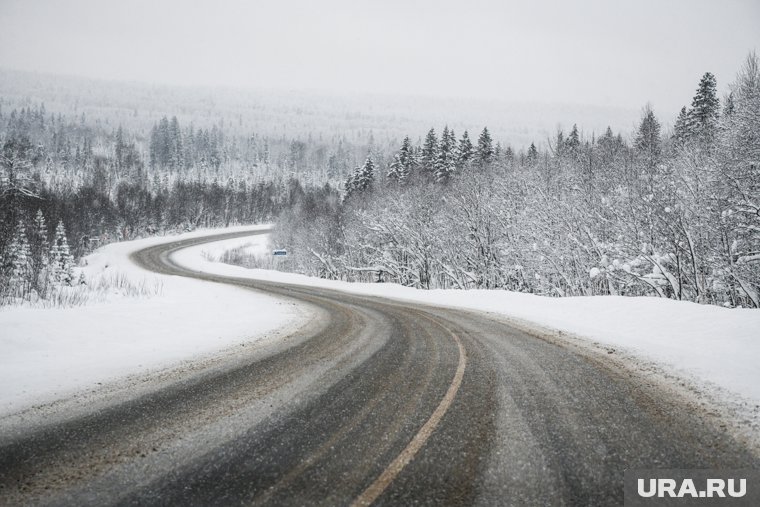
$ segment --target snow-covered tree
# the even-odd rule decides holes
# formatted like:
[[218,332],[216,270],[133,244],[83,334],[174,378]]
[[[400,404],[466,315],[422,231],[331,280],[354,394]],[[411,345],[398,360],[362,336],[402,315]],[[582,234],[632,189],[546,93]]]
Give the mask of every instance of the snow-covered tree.
[[375,166],[373,161],[371,155],[368,155],[363,165],[355,169],[354,174],[349,176],[346,182],[346,196],[348,197],[357,192],[363,192],[371,189],[373,183],[375,178],[374,172]]
[[29,237],[31,260],[31,276],[32,286],[40,296],[44,296],[47,283],[47,269],[49,261],[50,243],[49,245],[47,226],[43,213],[38,208],[34,221],[34,226]]
[[394,159],[389,168],[388,177],[390,180],[402,184],[407,182],[417,164],[414,148],[411,143],[410,137],[406,136],[398,153],[394,155]]
[[718,245],[722,248],[725,270],[730,276],[727,286],[734,286],[733,293],[741,300],[746,300],[756,307],[760,307],[760,64],[756,52],[751,52],[731,86],[733,108],[732,113],[723,117],[714,155],[708,167],[713,170],[711,186],[714,190],[710,203],[712,207],[719,206],[720,215],[713,221],[720,225],[722,240]]
[[402,183],[405,179],[403,164],[401,162],[399,154],[395,154],[393,160],[389,165],[389,168],[387,174],[388,181],[392,183]]
[[580,137],[578,129],[577,124],[574,124],[570,133],[566,141],[565,140],[565,145],[568,155],[572,157],[576,157],[579,155],[580,147]]
[[359,170],[358,166],[353,173],[349,173],[346,179],[344,184],[345,198],[347,199],[353,194],[356,189],[356,185],[355,178]]
[[530,165],[533,165],[537,163],[538,159],[538,152],[536,147],[534,143],[532,142],[529,147],[526,158],[526,162]]
[[733,92],[729,92],[725,97],[724,101],[723,116],[730,116],[734,111],[734,107]]
[[435,166],[438,156],[438,152],[439,146],[437,136],[433,127],[431,128],[426,136],[422,147],[421,156],[421,160],[420,160],[423,172],[430,177],[434,177]]
[[485,127],[479,136],[476,154],[477,161],[482,167],[490,164],[493,159],[494,153],[493,144],[492,139],[487,127]]
[[474,147],[470,139],[467,131],[465,130],[458,144],[456,154],[456,167],[459,172],[463,171],[470,163],[474,155]]
[[453,131],[446,126],[443,131],[439,147],[438,154],[435,165],[435,180],[438,182],[446,182],[454,172],[456,167],[456,139]]
[[55,285],[72,285],[74,281],[74,274],[73,270],[74,262],[70,251],[65,229],[63,222],[59,221],[55,231],[55,237],[52,243],[49,257],[51,282]]
[[652,109],[651,105],[647,104],[642,113],[642,118],[636,133],[635,142],[636,149],[646,168],[650,170],[654,168],[660,161],[662,151],[660,134],[661,130],[661,126]]
[[687,129],[689,137],[704,143],[709,143],[713,140],[719,117],[720,109],[720,102],[717,96],[717,87],[716,80],[713,74],[707,71],[701,79],[694,97],[688,114]]
[[678,116],[674,125],[673,137],[678,144],[682,144],[688,140],[689,136],[689,114],[687,109],[684,105],[680,111]]
[[4,271],[8,272],[8,293],[13,296],[23,298],[28,296],[31,286],[31,277],[32,271],[31,258],[31,254],[25,226],[22,220],[19,220],[15,228],[11,242],[5,254],[3,261]]

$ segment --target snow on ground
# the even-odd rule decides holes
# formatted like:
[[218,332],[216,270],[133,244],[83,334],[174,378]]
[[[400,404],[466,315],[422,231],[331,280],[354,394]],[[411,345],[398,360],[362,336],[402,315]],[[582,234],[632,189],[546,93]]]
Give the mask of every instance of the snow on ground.
[[[279,336],[305,321],[307,310],[274,298],[241,289],[176,277],[159,276],[139,269],[128,260],[129,252],[166,241],[203,235],[210,231],[198,231],[188,234],[107,245],[87,258],[86,274],[89,278],[122,272],[135,282],[159,280],[163,285],[162,294],[148,299],[131,299],[116,295],[98,304],[67,309],[6,308],[0,311],[0,414],[16,412],[31,405],[60,398],[127,375],[144,374],[267,336]],[[504,291],[417,290],[392,284],[359,284],[339,282],[274,271],[250,269],[215,262],[225,251],[242,246],[249,252],[272,258],[266,234],[196,246],[174,253],[173,260],[188,267],[212,273],[330,288],[352,293],[482,311],[510,319],[538,323],[542,328],[561,330],[655,363],[680,376],[717,387],[758,404],[760,395],[760,310],[730,309],[655,298],[593,297],[551,298]],[[256,230],[256,226],[223,230]]]
[[[553,298],[496,290],[419,290],[392,284],[365,284],[334,281],[275,271],[251,269],[211,262],[198,253],[203,247],[176,252],[174,260],[188,267],[209,272],[281,282],[325,287],[358,294],[378,296],[436,305],[478,310],[538,324],[543,328],[558,330],[591,340],[654,363],[679,376],[724,389],[756,404],[760,403],[760,310],[731,309],[650,297],[635,298],[608,296]],[[239,238],[213,244],[217,257],[225,250],[249,244],[251,239]]]
[[[138,249],[168,241],[203,235],[209,231],[197,231],[187,234],[118,243],[105,246],[86,258],[87,264],[82,270],[89,279],[121,273],[135,283],[159,281],[162,286],[161,294],[146,299],[126,298],[117,293],[96,304],[65,309],[7,308],[0,310],[0,415],[16,412],[37,404],[55,400],[127,376],[151,373],[193,359],[210,356],[223,350],[280,333],[304,322],[305,310],[288,302],[243,289],[183,278],[157,275],[143,270],[130,262],[127,256]],[[248,240],[264,248],[267,238],[257,237]],[[260,229],[251,226],[226,229],[223,232]]]

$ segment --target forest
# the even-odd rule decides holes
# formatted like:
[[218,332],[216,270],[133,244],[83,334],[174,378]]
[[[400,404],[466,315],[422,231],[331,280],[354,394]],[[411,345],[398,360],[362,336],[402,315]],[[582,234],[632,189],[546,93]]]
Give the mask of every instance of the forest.
[[733,307],[760,307],[760,76],[756,54],[750,55],[723,100],[718,97],[716,77],[705,72],[688,107],[684,106],[669,132],[665,132],[651,107],[646,105],[630,142],[608,128],[601,136],[583,136],[575,125],[568,134],[559,129],[540,151],[533,143],[524,153],[496,147],[486,127],[474,142],[465,131],[459,139],[445,126],[439,136],[432,128],[419,146],[406,138],[386,168],[371,157],[345,179],[345,202],[314,216],[314,210],[297,205],[282,212],[276,233],[278,245],[292,250],[291,269],[317,276],[352,281],[391,282],[419,288],[501,289],[553,296],[583,296],[596,295],[653,296]]
[[[198,125],[172,114],[145,118],[135,113],[116,123],[104,111],[75,114],[47,111],[44,102],[14,108],[0,98],[0,300],[3,305],[44,298],[58,286],[87,282],[73,278],[71,268],[83,256],[105,243],[196,228],[276,221],[274,241],[290,255],[283,268],[315,276],[352,281],[388,282],[426,289],[503,289],[552,296],[605,295],[654,296],[734,307],[760,307],[760,73],[756,54],[752,53],[724,97],[718,97],[716,77],[705,72],[691,101],[666,130],[650,105],[644,107],[636,132],[586,133],[577,126],[515,149],[508,139],[494,139],[488,127],[472,134],[444,126],[391,142],[373,140],[371,131],[361,136],[278,135],[247,130],[243,121],[205,120]],[[454,117],[448,125],[461,125]]]
[[[345,171],[351,162],[350,146],[339,141],[328,159],[325,147],[316,142],[308,144],[297,139],[269,139],[255,135],[225,135],[224,127],[215,125],[208,129],[195,129],[192,124],[182,128],[176,117],[159,119],[145,135],[122,128],[108,129],[101,120],[47,113],[43,103],[36,106],[0,112],[1,139],[0,169],[0,300],[5,304],[46,298],[54,288],[73,283],[70,269],[84,256],[105,243],[204,227],[221,227],[237,224],[269,222],[300,199],[329,200],[338,198],[338,192],[326,182]],[[320,174],[310,174],[306,167],[320,167]],[[313,183],[321,178],[326,184]]]

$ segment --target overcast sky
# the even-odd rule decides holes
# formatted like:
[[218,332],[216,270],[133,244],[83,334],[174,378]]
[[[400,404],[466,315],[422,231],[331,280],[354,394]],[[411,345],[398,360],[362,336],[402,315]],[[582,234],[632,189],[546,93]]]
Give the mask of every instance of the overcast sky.
[[288,0],[191,1],[187,0],[0,0],[0,67],[154,83],[380,92],[589,104],[640,108],[647,100],[662,111],[674,111],[689,100],[703,72],[714,72],[723,91],[750,50],[760,48],[760,0],[645,0],[617,1],[588,0],[496,1],[332,0],[328,1]]

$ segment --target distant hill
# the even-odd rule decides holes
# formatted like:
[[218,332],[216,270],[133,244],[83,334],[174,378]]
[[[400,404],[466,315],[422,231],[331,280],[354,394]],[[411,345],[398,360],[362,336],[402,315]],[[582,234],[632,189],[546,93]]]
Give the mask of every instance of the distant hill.
[[[48,112],[77,116],[84,114],[114,127],[121,125],[135,132],[145,134],[164,115],[176,115],[182,124],[204,127],[222,123],[226,131],[244,135],[253,132],[273,138],[279,137],[332,140],[343,138],[359,143],[371,139],[380,146],[395,147],[404,135],[421,138],[432,125],[439,131],[447,124],[459,135],[465,128],[476,135],[487,124],[496,141],[519,150],[534,142],[540,146],[561,127],[567,132],[575,123],[587,138],[604,131],[608,125],[627,137],[639,119],[640,111],[632,109],[563,104],[520,103],[518,98],[506,96],[504,101],[454,99],[366,94],[362,93],[337,95],[316,91],[186,87],[100,80],[0,69],[0,104],[4,111],[44,103]],[[670,118],[662,118],[663,123],[669,123]]]

